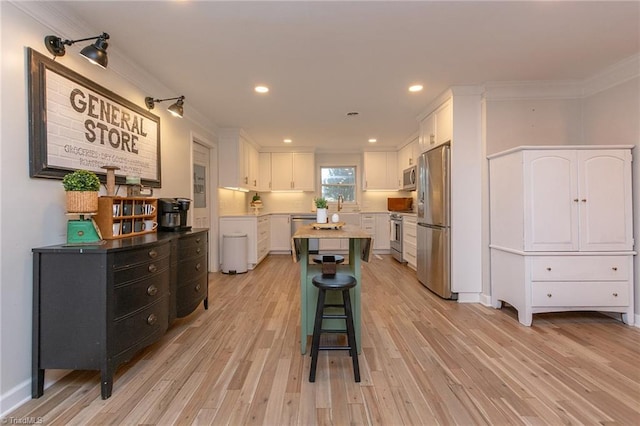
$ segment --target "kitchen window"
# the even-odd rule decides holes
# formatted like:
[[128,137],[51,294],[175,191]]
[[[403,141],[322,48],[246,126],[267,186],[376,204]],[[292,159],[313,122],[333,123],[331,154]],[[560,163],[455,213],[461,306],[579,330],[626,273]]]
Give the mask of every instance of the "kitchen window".
[[321,195],[329,201],[338,201],[338,196],[342,195],[344,202],[356,202],[356,167],[346,166],[334,167],[329,166],[320,168],[321,174]]

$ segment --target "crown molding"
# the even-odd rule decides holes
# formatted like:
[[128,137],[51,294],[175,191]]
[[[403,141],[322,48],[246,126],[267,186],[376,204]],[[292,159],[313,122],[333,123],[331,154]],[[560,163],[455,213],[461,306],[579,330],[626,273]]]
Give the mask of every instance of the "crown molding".
[[483,95],[486,100],[507,100],[530,99],[576,99],[582,97],[582,82],[577,80],[570,80],[566,81],[521,81],[499,82],[488,82],[484,84],[485,90]]
[[485,91],[483,95],[485,100],[507,100],[530,99],[578,99],[585,98],[623,83],[640,76],[640,55],[636,54],[617,63],[605,69],[592,77],[582,80],[550,81],[523,81],[501,82],[488,82],[484,84]]
[[583,86],[583,93],[584,97],[591,96],[599,92],[606,90],[635,78],[640,77],[640,54],[636,54],[609,67],[592,77],[585,80]]

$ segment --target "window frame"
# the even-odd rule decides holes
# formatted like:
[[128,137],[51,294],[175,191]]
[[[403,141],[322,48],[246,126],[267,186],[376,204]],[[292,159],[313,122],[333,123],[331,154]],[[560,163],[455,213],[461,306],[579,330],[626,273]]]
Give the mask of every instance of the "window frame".
[[[357,176],[358,166],[353,164],[345,165],[319,165],[319,191],[322,196],[324,196],[324,187],[353,187],[353,200],[345,200],[344,203],[357,204],[358,200],[358,180]],[[354,180],[353,184],[324,184],[322,179],[323,169],[353,169]],[[327,198],[327,201],[331,203],[336,203],[337,200]]]

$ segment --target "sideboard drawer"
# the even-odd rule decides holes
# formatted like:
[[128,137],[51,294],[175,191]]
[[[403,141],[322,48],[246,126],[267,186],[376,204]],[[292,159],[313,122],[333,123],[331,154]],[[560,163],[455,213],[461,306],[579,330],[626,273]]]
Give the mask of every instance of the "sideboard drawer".
[[168,259],[161,259],[159,260],[140,264],[124,269],[116,270],[114,273],[114,285],[117,286],[141,279],[150,278],[155,275],[162,274],[169,269]]
[[537,256],[532,258],[532,262],[531,277],[532,281],[625,281],[629,279],[629,263],[626,257],[617,256]]
[[140,345],[143,341],[147,344],[154,341],[165,333],[168,327],[168,320],[169,302],[167,294],[155,303],[146,307],[146,308],[131,315],[114,322],[114,335],[118,337],[113,341],[113,351],[112,355],[116,355],[126,350],[135,345]]
[[564,307],[564,306],[581,307],[625,306],[630,303],[629,296],[629,284],[626,282],[599,282],[592,281],[588,282],[538,282],[532,283],[532,293],[531,298],[533,307],[547,306]]
[[167,258],[170,254],[170,244],[167,242],[164,243],[151,245],[140,249],[122,251],[118,252],[114,255],[114,262],[113,264],[115,269],[126,268],[140,263]]
[[116,287],[114,290],[114,317],[116,320],[140,308],[153,303],[159,299],[169,294],[169,287],[170,277],[169,270],[165,269],[163,273],[157,274],[149,278],[139,280],[125,286]]

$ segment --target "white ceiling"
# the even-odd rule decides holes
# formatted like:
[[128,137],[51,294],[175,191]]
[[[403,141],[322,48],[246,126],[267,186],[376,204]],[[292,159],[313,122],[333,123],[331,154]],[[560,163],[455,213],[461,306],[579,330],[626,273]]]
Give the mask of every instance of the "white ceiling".
[[[418,130],[417,118],[433,100],[451,85],[474,85],[492,81],[583,80],[640,51],[640,2],[564,2],[560,1],[502,2],[336,2],[330,1],[308,2],[116,1],[59,2],[59,6],[97,33],[105,31],[111,35],[109,52],[115,51],[142,67],[176,93],[152,93],[157,98],[186,95],[185,116],[191,107],[220,127],[240,127],[261,146],[283,146],[282,139],[291,138],[294,146],[314,146],[320,151],[359,150],[368,146],[367,138],[378,138],[378,146],[399,146]],[[257,95],[252,89],[258,82],[272,88],[267,95]],[[418,82],[426,87],[422,93],[408,94],[408,85]],[[345,116],[350,111],[360,112],[355,118]]]

